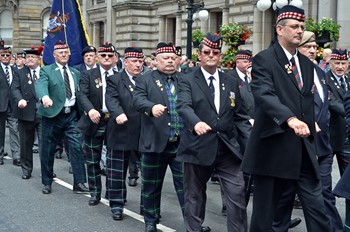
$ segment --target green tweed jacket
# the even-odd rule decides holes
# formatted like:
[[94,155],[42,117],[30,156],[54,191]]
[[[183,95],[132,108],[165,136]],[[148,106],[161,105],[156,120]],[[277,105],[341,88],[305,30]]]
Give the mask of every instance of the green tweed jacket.
[[[53,105],[49,108],[45,108],[41,104],[38,110],[38,114],[44,117],[52,118],[58,115],[63,108],[66,98],[65,87],[63,78],[60,70],[57,64],[53,62],[53,64],[45,66],[40,69],[40,78],[36,81],[35,88],[37,96],[40,100],[45,96],[48,95],[51,99],[53,101]],[[80,72],[72,67],[69,67],[69,70],[73,78],[74,82],[76,101],[76,105],[77,103],[78,85],[80,76]]]

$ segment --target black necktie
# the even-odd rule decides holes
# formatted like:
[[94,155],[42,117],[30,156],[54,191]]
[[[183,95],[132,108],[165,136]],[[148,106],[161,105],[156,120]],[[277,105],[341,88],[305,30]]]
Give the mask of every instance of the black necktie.
[[133,81],[136,81],[136,77],[134,75],[132,78]]
[[292,69],[293,73],[298,85],[298,88],[301,90],[303,86],[303,82],[302,84],[301,80],[298,70],[294,57],[293,56],[290,60],[290,61],[292,64]]
[[215,77],[211,76],[209,78],[210,81],[209,86],[210,93],[213,99],[215,98],[215,89],[213,83],[214,78]]
[[34,83],[37,79],[36,70],[33,70],[33,74],[32,76]]
[[66,66],[63,66],[63,70],[64,80],[66,92],[66,97],[67,99],[71,99],[72,95],[71,89],[70,86],[69,78],[66,68]]
[[250,84],[249,85],[248,77],[246,76],[244,76],[244,80],[247,87],[248,91],[251,91]]
[[346,85],[343,77],[340,77],[340,85],[343,92],[344,94],[346,91]]
[[8,83],[9,85],[10,83],[10,79],[9,68],[7,65],[5,68],[5,73],[6,79]]

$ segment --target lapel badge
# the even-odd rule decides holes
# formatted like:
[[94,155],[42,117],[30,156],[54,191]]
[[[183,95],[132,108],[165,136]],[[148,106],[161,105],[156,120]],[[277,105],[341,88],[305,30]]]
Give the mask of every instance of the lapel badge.
[[231,106],[234,107],[235,107],[235,93],[234,92],[230,92],[230,96],[229,97],[231,101]]
[[162,84],[161,85],[160,80],[156,80],[156,83],[158,87],[159,87],[161,91],[163,91]]
[[32,83],[31,77],[30,73],[27,73],[28,83],[30,86]]
[[326,84],[325,79],[321,79],[322,84],[326,85],[324,84]]
[[222,90],[225,91],[225,86],[223,82],[222,85]]
[[102,82],[101,78],[96,78],[98,79],[95,79],[96,88],[98,88],[102,86]]
[[130,91],[133,92],[134,89],[133,88],[130,84],[129,86],[128,86]]
[[286,69],[288,74],[291,74],[292,72],[292,68],[290,64],[286,64],[285,66],[285,70]]

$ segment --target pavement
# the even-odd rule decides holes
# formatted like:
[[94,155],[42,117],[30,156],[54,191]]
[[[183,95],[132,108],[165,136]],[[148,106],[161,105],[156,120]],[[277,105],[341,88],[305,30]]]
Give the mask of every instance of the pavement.
[[[12,165],[11,155],[4,160],[5,164],[0,167],[0,232],[49,232],[53,231],[64,232],[93,232],[97,231],[112,232],[137,232],[144,231],[144,226],[143,217],[139,214],[140,192],[140,180],[138,180],[138,184],[135,188],[127,186],[127,203],[124,212],[125,216],[123,221],[114,221],[107,200],[103,199],[98,206],[88,206],[89,194],[74,194],[72,190],[73,177],[68,172],[69,165],[66,156],[61,159],[55,159],[54,170],[57,175],[52,186],[52,193],[47,195],[41,193],[42,184],[41,184],[39,155],[34,153],[34,170],[31,179],[27,180],[21,179],[22,172],[20,167]],[[162,217],[158,227],[158,231],[170,232],[175,231],[184,231],[182,216],[173,185],[170,171],[168,170],[163,188],[162,197],[161,213]],[[226,217],[222,215],[221,210],[222,205],[219,185],[216,183],[209,182],[207,186],[207,197],[206,218],[204,224],[210,226],[213,232],[221,232],[226,231]],[[292,218],[298,217],[303,220],[300,225],[290,230],[293,232],[305,232],[306,230],[302,210],[294,208]],[[337,199],[337,206],[340,214],[344,221],[345,211],[345,203],[344,199]],[[339,174],[336,162],[334,159],[333,172],[333,185],[335,185],[339,178]],[[252,201],[252,196],[247,209],[249,221],[251,215]],[[10,154],[8,141],[6,141],[5,147],[5,151]]]

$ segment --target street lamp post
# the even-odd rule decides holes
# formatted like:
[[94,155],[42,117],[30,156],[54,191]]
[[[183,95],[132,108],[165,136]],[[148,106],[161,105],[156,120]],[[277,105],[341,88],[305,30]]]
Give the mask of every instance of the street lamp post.
[[204,10],[203,11],[204,5],[204,4],[203,0],[202,1],[201,3],[194,3],[194,0],[187,0],[188,4],[186,8],[188,10],[188,14],[186,22],[187,22],[187,35],[186,54],[189,60],[190,59],[192,58],[192,27],[194,20],[193,21],[193,16],[196,12],[197,10],[201,9],[203,9],[199,12],[199,18],[202,22],[202,20],[207,20],[208,18],[208,11]]
[[281,8],[286,5],[293,5],[299,8],[301,8],[303,3],[302,4],[302,0],[276,0],[272,3],[271,0],[258,0],[257,5],[258,10],[263,11],[267,10],[272,5],[272,7],[275,11],[277,7],[278,8]]

